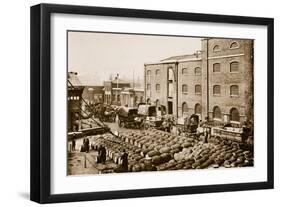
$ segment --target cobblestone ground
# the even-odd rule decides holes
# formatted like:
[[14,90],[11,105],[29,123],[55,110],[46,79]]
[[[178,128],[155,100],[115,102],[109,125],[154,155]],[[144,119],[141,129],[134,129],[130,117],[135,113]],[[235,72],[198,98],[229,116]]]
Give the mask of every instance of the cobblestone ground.
[[[89,153],[81,152],[80,153],[80,149],[83,143],[83,138],[81,138],[76,140],[76,147],[75,151],[70,151],[70,146],[71,142],[68,143],[68,175],[95,174],[99,174],[102,170],[102,173],[111,172],[118,166],[113,162],[113,160],[108,157],[107,156],[107,160],[105,164],[100,164],[96,163],[97,156],[98,152],[92,149]],[[139,129],[125,128],[120,128],[118,125],[118,119],[117,117],[116,122],[112,123],[108,122],[104,122],[105,124],[109,126],[112,132],[118,131],[119,132],[128,132],[139,131]],[[85,157],[86,159],[86,165],[85,162]]]
[[97,163],[96,164],[96,160],[98,152],[94,150],[92,150],[88,153],[76,151],[68,153],[68,175],[90,174],[97,174],[101,172],[102,171],[112,171],[115,167],[116,169],[116,164],[109,158],[107,157],[105,164]]
[[[108,157],[105,164],[96,163],[98,152],[94,150],[92,150],[88,153],[82,152],[80,152],[80,146],[81,148],[83,142],[83,138],[76,140],[76,150],[71,152],[68,152],[68,175],[72,175],[91,174],[97,174],[103,171],[103,173],[107,171],[111,171],[115,168],[118,166],[113,162],[113,160]],[[118,126],[117,119],[115,123],[111,123],[105,122],[111,129],[113,132],[116,131],[131,131],[136,129],[131,129],[121,128]],[[67,143],[70,147],[71,142]],[[86,159],[86,165],[85,162],[85,157]]]

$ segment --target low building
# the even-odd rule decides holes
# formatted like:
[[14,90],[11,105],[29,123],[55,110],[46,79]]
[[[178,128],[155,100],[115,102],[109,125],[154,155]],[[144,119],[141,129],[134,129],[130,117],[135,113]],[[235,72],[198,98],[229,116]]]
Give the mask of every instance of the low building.
[[107,104],[121,105],[121,92],[124,88],[128,88],[130,87],[130,83],[121,79],[117,78],[113,79],[115,80],[109,81],[105,81],[104,84],[104,102]]
[[89,104],[99,103],[103,103],[104,101],[104,86],[85,86],[83,92],[82,96],[86,101]]
[[137,107],[139,103],[143,103],[144,101],[144,90],[139,88],[124,88],[121,92],[121,105],[125,106],[126,104],[129,107]]
[[68,131],[78,131],[80,127],[81,112],[82,106],[82,95],[84,88],[81,83],[78,77],[76,76],[79,75],[75,72],[68,72],[68,91],[67,95],[68,105],[67,115],[68,123]]

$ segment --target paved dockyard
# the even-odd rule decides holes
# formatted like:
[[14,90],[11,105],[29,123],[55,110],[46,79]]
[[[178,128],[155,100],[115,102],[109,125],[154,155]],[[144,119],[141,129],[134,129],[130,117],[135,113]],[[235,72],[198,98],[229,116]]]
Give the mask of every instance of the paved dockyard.
[[88,153],[76,151],[69,153],[68,160],[68,175],[89,174],[97,174],[103,171],[105,172],[106,170],[111,171],[116,168],[117,165],[112,160],[107,157],[106,164],[96,163],[96,160],[98,152],[96,150],[92,150]]
[[[69,153],[68,159],[69,163],[68,170],[68,175],[83,174],[93,174],[113,172],[120,163],[120,158],[124,149],[129,155],[129,171],[135,172],[156,170],[160,171],[164,170],[195,169],[215,168],[248,167],[254,165],[253,158],[253,153],[251,149],[248,149],[232,141],[221,141],[214,138],[210,139],[208,143],[203,143],[203,140],[192,137],[181,136],[154,129],[144,130],[119,128],[117,123],[109,123],[110,129],[119,131],[119,137],[116,137],[109,133],[87,137],[90,142],[91,149],[89,153],[81,152],[79,150],[83,142],[83,138],[76,140],[76,151]],[[99,164],[96,162],[98,153],[97,148],[101,145],[105,146],[107,151],[107,159],[105,164]]]

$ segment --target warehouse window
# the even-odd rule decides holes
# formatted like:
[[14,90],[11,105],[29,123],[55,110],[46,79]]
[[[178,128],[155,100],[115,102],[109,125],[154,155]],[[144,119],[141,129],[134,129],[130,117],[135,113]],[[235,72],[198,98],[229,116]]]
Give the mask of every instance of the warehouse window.
[[151,85],[149,84],[147,84],[147,90],[151,90]]
[[220,63],[214,63],[213,66],[213,71],[214,73],[219,72],[220,72]]
[[201,114],[202,110],[202,108],[200,104],[198,102],[195,106],[195,114]]
[[230,44],[230,48],[233,49],[239,48],[239,46],[237,42],[233,42]]
[[201,68],[200,67],[196,67],[194,70],[195,75],[201,75]]
[[187,113],[188,111],[188,106],[186,102],[185,101],[182,105],[182,113]]
[[221,50],[220,49],[219,45],[215,45],[213,48],[213,52],[217,52]]
[[230,111],[230,121],[235,121],[239,122],[240,121],[240,117],[239,112],[236,108],[232,108]]
[[169,67],[168,70],[168,97],[171,97],[172,98],[174,94],[174,80],[175,82],[174,72],[172,67]]
[[233,96],[238,96],[239,94],[239,86],[237,85],[234,85],[230,86],[230,95]]
[[199,85],[195,85],[195,93],[197,94],[201,94],[201,85],[197,84]]
[[187,93],[188,91],[188,86],[185,84],[183,84],[182,87],[182,93]]
[[214,85],[213,88],[213,95],[220,95],[221,93],[221,89],[220,85]]
[[216,105],[213,109],[213,118],[221,119],[221,111],[219,107],[217,106]]
[[160,70],[158,68],[156,71],[156,76],[160,75]]
[[150,81],[151,79],[151,70],[147,70],[146,74],[147,76],[147,81]]
[[239,64],[236,60],[235,62],[231,62],[230,65],[230,72],[238,72],[239,70]]
[[160,92],[160,84],[156,84],[156,92]]
[[189,74],[188,73],[188,69],[187,68],[183,68],[182,70],[182,74],[185,75]]

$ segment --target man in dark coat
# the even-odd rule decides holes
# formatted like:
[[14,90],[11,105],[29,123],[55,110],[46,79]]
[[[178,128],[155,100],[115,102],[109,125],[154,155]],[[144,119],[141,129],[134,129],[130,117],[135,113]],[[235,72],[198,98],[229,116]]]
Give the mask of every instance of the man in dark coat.
[[98,150],[98,158],[99,162],[104,164],[106,160],[106,148],[102,145],[101,145]]
[[89,150],[89,140],[90,139],[86,138],[84,143],[85,145],[85,150],[88,154]]
[[249,128],[248,128],[245,126],[243,126],[242,130],[241,139],[242,137],[242,142],[245,143],[246,143],[247,140],[249,136],[249,130],[250,132]]
[[102,145],[101,152],[101,161],[104,165],[105,164],[106,158],[106,148],[103,146]]
[[129,170],[128,169],[128,155],[124,149],[123,151],[123,155],[121,157],[121,161],[122,163],[121,164],[125,171]]
[[72,151],[75,151],[76,143],[76,135],[74,132],[72,139]]

